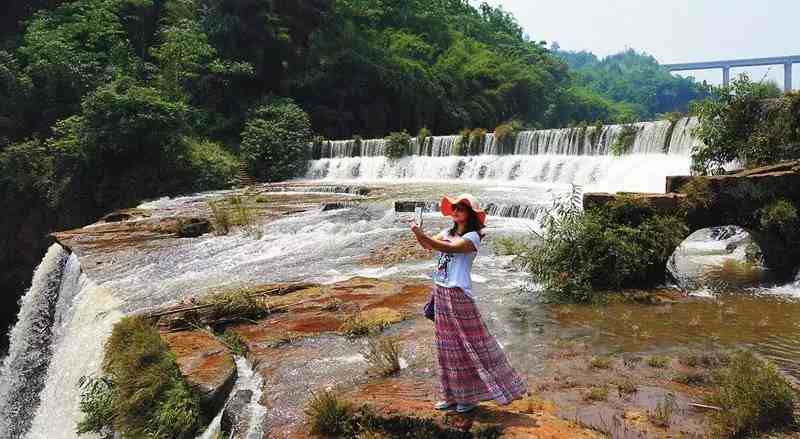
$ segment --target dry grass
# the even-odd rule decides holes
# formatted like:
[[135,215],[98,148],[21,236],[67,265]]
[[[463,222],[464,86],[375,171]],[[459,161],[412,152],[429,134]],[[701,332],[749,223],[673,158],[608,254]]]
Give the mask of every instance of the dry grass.
[[617,385],[618,393],[619,397],[627,396],[636,393],[638,390],[636,383],[631,380],[627,379],[622,381]]
[[361,353],[369,365],[369,371],[372,373],[382,377],[387,377],[395,374],[400,371],[400,360],[401,346],[398,338],[386,336],[388,337],[370,338],[367,347]]
[[673,413],[676,407],[675,401],[675,397],[672,393],[667,393],[660,402],[658,402],[654,410],[648,412],[648,417],[650,422],[659,427],[668,428],[671,422]]
[[613,363],[613,359],[609,357],[605,356],[593,356],[590,360],[590,368],[595,369],[608,369],[612,368]]
[[670,362],[669,358],[665,356],[652,356],[647,359],[647,365],[653,368],[663,369],[668,367]]
[[584,400],[588,402],[592,402],[603,401],[607,400],[608,396],[608,388],[604,386],[600,387],[594,387],[589,390],[589,392],[584,395]]
[[309,418],[312,433],[336,437],[340,436],[346,432],[349,421],[353,414],[353,409],[352,404],[340,398],[332,391],[327,390],[320,393],[313,394],[312,398],[305,412]]
[[397,311],[387,308],[373,308],[350,316],[340,327],[340,331],[351,337],[356,337],[368,335],[373,335],[379,333],[385,328],[392,324],[403,320],[402,314]]

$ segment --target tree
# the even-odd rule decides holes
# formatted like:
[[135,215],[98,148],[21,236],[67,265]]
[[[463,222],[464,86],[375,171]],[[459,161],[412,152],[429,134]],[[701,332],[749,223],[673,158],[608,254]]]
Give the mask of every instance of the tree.
[[308,115],[290,99],[275,99],[255,109],[242,132],[241,152],[243,161],[247,164],[252,175],[264,181],[281,181],[298,175],[304,170],[310,157],[311,126]]

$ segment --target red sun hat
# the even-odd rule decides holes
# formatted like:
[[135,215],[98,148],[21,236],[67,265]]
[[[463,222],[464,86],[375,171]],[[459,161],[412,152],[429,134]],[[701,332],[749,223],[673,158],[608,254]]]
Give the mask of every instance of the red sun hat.
[[465,193],[455,197],[444,196],[440,203],[440,210],[443,215],[453,217],[453,205],[458,204],[462,204],[470,207],[476,214],[479,221],[483,226],[485,223],[487,214],[481,209],[477,200],[473,195]]

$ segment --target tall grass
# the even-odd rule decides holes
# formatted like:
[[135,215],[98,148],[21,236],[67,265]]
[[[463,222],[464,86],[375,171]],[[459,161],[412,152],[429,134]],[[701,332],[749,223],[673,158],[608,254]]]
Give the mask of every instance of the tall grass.
[[208,415],[203,413],[200,396],[197,391],[189,386],[181,375],[173,355],[161,338],[158,330],[142,317],[126,317],[115,325],[105,347],[103,366],[104,378],[83,380],[81,407],[86,416],[78,425],[78,433],[94,432],[99,433],[113,428],[122,438],[183,439],[194,438],[201,426],[208,421]]

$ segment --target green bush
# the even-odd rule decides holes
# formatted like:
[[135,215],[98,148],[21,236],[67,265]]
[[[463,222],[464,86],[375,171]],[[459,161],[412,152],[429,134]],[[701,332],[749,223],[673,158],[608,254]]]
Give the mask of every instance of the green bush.
[[188,147],[188,164],[195,190],[202,190],[221,189],[227,187],[236,176],[239,170],[240,162],[235,156],[223,148],[219,143],[210,141],[206,139],[197,139],[191,138],[186,140]]
[[541,245],[532,249],[526,264],[535,280],[540,284],[543,296],[548,300],[560,302],[589,302],[597,299],[596,291],[625,288],[654,286],[663,280],[666,263],[673,251],[688,234],[688,227],[682,219],[674,216],[662,216],[635,198],[611,203],[603,207],[583,211],[575,204],[567,202],[561,204],[545,218]]
[[692,110],[698,117],[700,124],[696,131],[696,136],[706,145],[694,151],[692,169],[698,173],[720,173],[724,171],[723,166],[735,160],[747,167],[771,164],[800,158],[800,93],[790,93],[782,97],[777,97],[773,88],[760,83],[752,82],[747,75],[742,75],[733,81],[730,86],[714,88],[710,98],[694,105]]
[[517,132],[517,128],[510,122],[506,122],[496,127],[494,131],[494,138],[497,145],[498,153],[503,154],[513,153]]
[[418,142],[421,144],[427,139],[432,136],[431,132],[427,127],[423,127],[418,131],[417,138]]
[[385,156],[391,159],[398,159],[408,155],[411,153],[411,137],[407,132],[403,131],[404,132],[392,132],[386,139],[385,151],[384,152]]
[[722,409],[711,413],[715,433],[723,437],[745,437],[775,428],[785,427],[794,424],[793,411],[797,397],[791,386],[772,363],[760,359],[749,352],[740,352],[732,355],[728,366],[715,372],[712,394],[707,399],[708,403]]
[[789,201],[784,199],[780,199],[765,207],[760,210],[760,225],[765,230],[769,230],[784,234],[790,234],[795,233],[798,226],[798,209]]
[[112,428],[124,438],[194,438],[198,431],[208,420],[208,414],[202,413],[200,394],[188,385],[181,375],[173,355],[161,338],[158,330],[142,317],[126,317],[115,325],[109,338],[106,342],[103,369],[106,376],[99,380],[84,381],[81,404],[86,416],[78,425],[78,432],[100,432]]
[[469,136],[469,146],[466,152],[470,155],[477,155],[482,152],[485,141],[487,130],[482,128],[475,128],[470,131]]
[[76,155],[92,166],[111,168],[131,167],[131,163],[141,163],[149,161],[177,162],[178,158],[184,153],[185,145],[182,139],[187,129],[188,108],[184,103],[171,101],[160,91],[154,88],[138,85],[132,79],[122,79],[99,88],[83,100],[81,115],[68,118],[56,126],[56,136],[53,142],[55,148]]
[[623,125],[622,132],[610,146],[610,150],[613,155],[620,156],[629,153],[635,141],[638,130],[634,125],[628,124]]
[[303,174],[310,156],[309,143],[311,139],[310,121],[307,114],[290,99],[273,99],[272,101],[256,109],[246,124],[242,134],[241,154],[252,175],[264,181],[280,181]]

